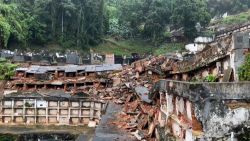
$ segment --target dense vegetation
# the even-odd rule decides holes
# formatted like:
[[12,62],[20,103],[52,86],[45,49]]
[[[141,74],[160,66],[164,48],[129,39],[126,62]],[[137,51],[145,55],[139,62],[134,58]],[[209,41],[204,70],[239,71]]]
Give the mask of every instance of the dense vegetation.
[[208,5],[210,13],[214,16],[217,15],[221,15],[225,13],[232,14],[236,14],[241,12],[246,11],[250,8],[250,0],[207,0]]
[[164,43],[159,46],[160,47],[155,47],[151,42],[151,44],[145,41],[139,40],[123,40],[117,41],[110,39],[106,39],[104,40],[106,41],[92,49],[96,52],[103,53],[113,53],[117,55],[123,55],[130,56],[132,52],[133,53],[140,53],[140,55],[149,55],[149,53],[154,55],[158,55],[168,53],[185,50],[184,44],[182,43]]
[[240,14],[231,15],[223,19],[217,20],[216,23],[224,25],[230,25],[234,24],[233,25],[235,24],[244,23],[248,21],[250,21],[250,11],[245,11],[247,12],[238,13]]
[[[112,14],[116,16],[111,17],[110,29],[112,29],[111,34],[119,34],[126,35],[129,37],[142,37],[149,40],[154,43],[160,42],[170,36],[169,29],[171,26],[176,28],[180,27],[184,27],[185,32],[187,37],[192,39],[196,33],[195,27],[196,23],[200,22],[202,26],[206,26],[209,22],[211,17],[207,9],[206,2],[203,0],[133,0],[117,1],[114,3],[115,0],[111,0],[109,8]],[[118,26],[122,30],[112,30]]]
[[107,31],[105,28],[105,20],[106,16],[104,6],[104,0],[59,0],[61,1],[53,0],[27,0],[23,1],[15,0],[3,0],[0,5],[0,15],[1,43],[1,47],[6,47],[9,41],[16,41],[24,44],[31,43],[36,43],[41,44],[49,42],[56,42],[62,45],[67,46],[78,46],[92,44],[96,44],[101,38],[103,34]]
[[84,48],[89,46],[98,45],[104,38],[109,37],[128,39],[139,38],[151,42],[154,46],[158,46],[171,35],[170,29],[183,27],[186,38],[191,40],[198,35],[197,31],[195,27],[199,22],[202,28],[208,25],[212,16],[224,14],[224,12],[235,13],[247,10],[250,5],[249,0],[59,0],[0,0],[0,47],[3,48],[14,42],[21,46],[27,46],[35,44],[41,45],[51,43],[59,44],[61,46],[71,48]]

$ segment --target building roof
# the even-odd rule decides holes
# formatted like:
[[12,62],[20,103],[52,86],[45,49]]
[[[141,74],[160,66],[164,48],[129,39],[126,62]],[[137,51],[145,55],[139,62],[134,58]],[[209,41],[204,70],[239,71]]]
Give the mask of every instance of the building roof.
[[29,73],[40,74],[45,73],[49,71],[58,71],[73,72],[77,72],[78,70],[82,70],[86,72],[98,72],[109,71],[120,70],[122,69],[122,65],[120,64],[107,64],[103,65],[74,65],[56,66],[43,66],[31,65],[31,66],[27,68],[23,67],[17,68],[16,71],[26,71],[24,72]]
[[96,66],[94,65],[87,65],[85,71],[88,72],[96,72]]
[[18,98],[28,98],[29,96],[29,98],[33,97],[36,98],[40,98],[44,96],[36,92],[24,92],[18,91],[16,92],[15,92],[4,95],[4,98],[15,98],[13,97]]
[[55,100],[69,100],[84,99],[88,99],[89,95],[82,93],[78,93],[74,95],[73,95],[69,93],[65,93],[64,91],[60,90],[46,90],[42,91],[26,92],[20,91],[14,92],[7,94],[2,97],[4,99],[14,99],[12,98],[19,99],[38,99]]

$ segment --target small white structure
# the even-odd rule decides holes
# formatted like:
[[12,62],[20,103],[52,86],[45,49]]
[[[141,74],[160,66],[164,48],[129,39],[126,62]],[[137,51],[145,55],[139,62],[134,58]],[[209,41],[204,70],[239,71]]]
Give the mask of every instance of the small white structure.
[[201,51],[205,48],[206,44],[211,42],[214,40],[210,37],[197,37],[196,39],[195,37],[194,43],[188,44],[185,46],[185,49],[191,52],[196,53]]
[[199,51],[199,48],[201,50],[204,48],[202,47],[198,47],[198,44],[192,43],[193,44],[189,44],[185,45],[185,49],[191,52],[194,52],[195,53]]
[[197,43],[209,43],[213,41],[214,40],[210,37],[199,37],[195,38],[194,42]]

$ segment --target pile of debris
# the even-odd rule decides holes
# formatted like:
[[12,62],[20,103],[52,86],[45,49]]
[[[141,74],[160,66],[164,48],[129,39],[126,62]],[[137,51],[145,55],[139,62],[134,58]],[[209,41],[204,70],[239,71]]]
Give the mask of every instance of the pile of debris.
[[115,125],[119,128],[123,129],[129,132],[135,136],[139,140],[147,139],[148,140],[156,138],[155,129],[157,124],[157,119],[159,111],[160,102],[155,97],[154,102],[151,94],[153,89],[154,83],[166,77],[165,70],[167,70],[166,65],[168,65],[169,61],[165,56],[155,57],[149,58],[135,62],[130,66],[126,66],[121,72],[117,72],[109,75],[109,77],[113,79],[113,88],[106,88],[108,89],[97,91],[100,93],[103,100],[111,100],[117,104],[122,104],[123,108],[121,112],[117,114],[117,120],[110,123]]

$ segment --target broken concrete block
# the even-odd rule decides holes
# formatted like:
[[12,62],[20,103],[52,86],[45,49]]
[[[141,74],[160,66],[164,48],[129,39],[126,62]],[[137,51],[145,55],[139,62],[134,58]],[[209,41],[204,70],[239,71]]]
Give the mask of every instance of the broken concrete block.
[[152,122],[149,127],[148,135],[146,136],[151,137],[152,137],[153,134],[155,130],[156,126],[157,125],[153,122]]
[[134,135],[138,140],[142,140],[144,138],[144,134],[138,130],[135,130],[137,131],[130,134]]
[[153,74],[152,71],[148,71],[148,74],[151,75]]
[[89,121],[88,126],[89,127],[93,128],[97,126],[96,121]]
[[135,90],[137,94],[141,99],[141,100],[145,102],[150,103],[153,101],[149,99],[148,96],[149,92],[148,88],[140,86],[139,86],[135,88]]

